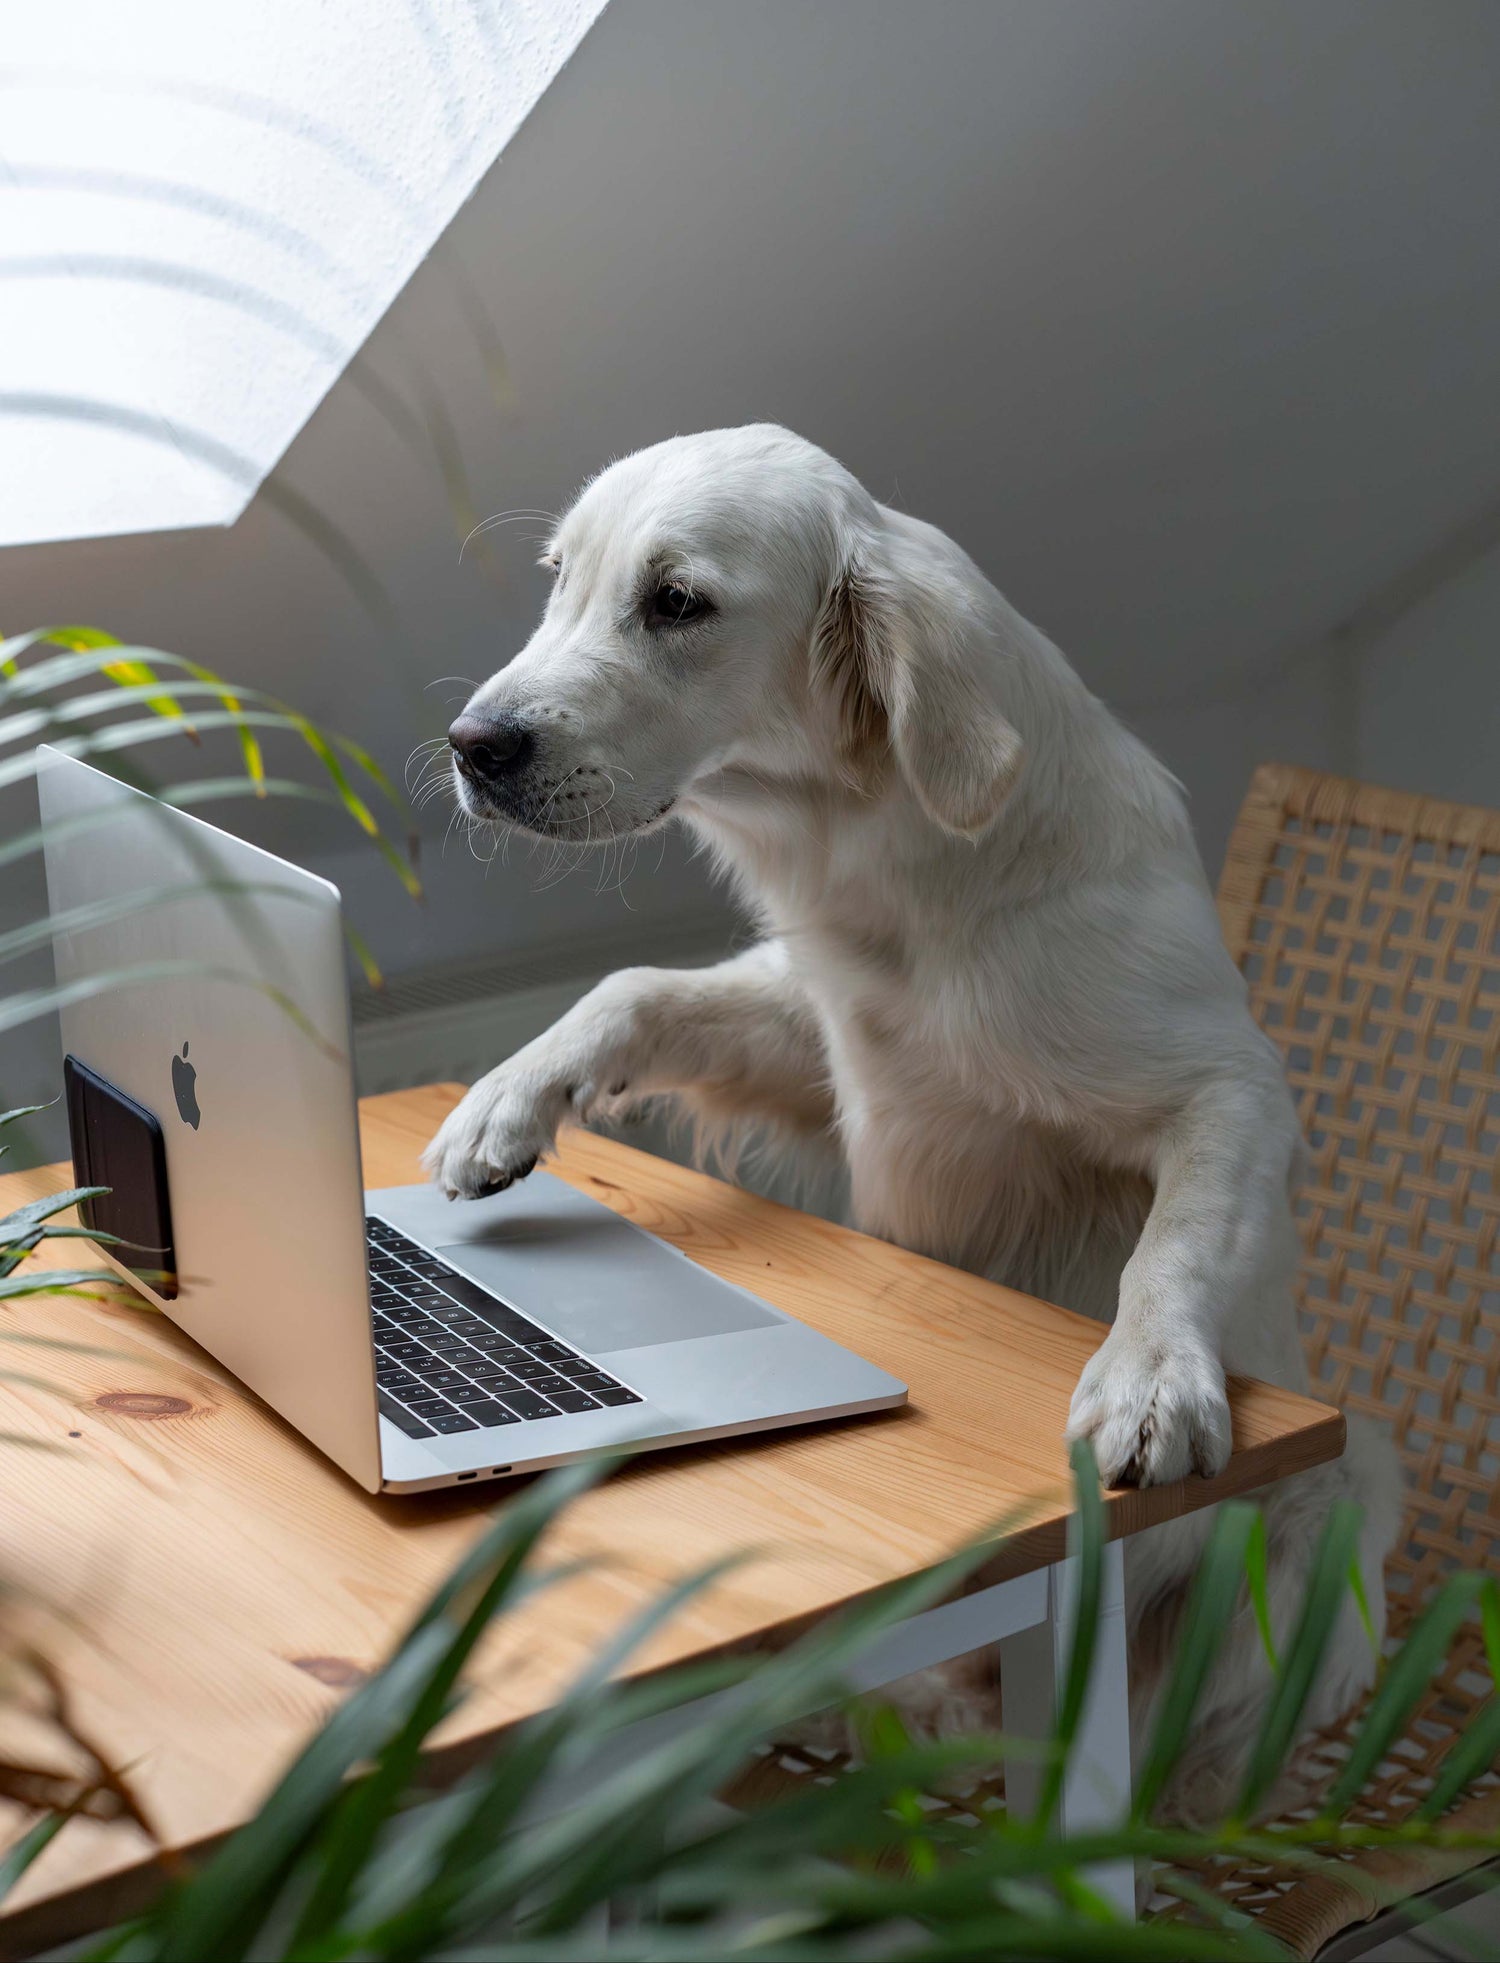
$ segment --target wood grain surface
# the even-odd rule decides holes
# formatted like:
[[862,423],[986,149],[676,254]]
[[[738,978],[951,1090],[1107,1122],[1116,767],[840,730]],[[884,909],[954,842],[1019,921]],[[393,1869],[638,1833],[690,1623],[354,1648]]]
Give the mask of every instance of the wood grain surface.
[[[0,1578],[24,1591],[25,1611],[68,1684],[77,1720],[133,1777],[168,1853],[199,1849],[250,1815],[260,1795],[351,1684],[377,1665],[410,1613],[501,1503],[506,1484],[398,1499],[366,1496],[168,1322],[149,1308],[55,1296],[0,1306],[2,1326],[83,1346],[25,1352],[34,1383],[0,1380],[0,1429],[55,1449],[0,1443]],[[1031,1568],[1061,1553],[1069,1505],[1063,1426],[1075,1378],[1104,1331],[1082,1318],[603,1139],[571,1133],[552,1168],[581,1190],[909,1382],[907,1410],[643,1458],[573,1509],[551,1551],[594,1564],[508,1624],[480,1655],[474,1694],[439,1741],[455,1767],[511,1723],[546,1706],[604,1636],[670,1580],[732,1551],[755,1555],[657,1636],[637,1661],[643,1671],[801,1627],[882,1583],[920,1571],[1021,1508],[1033,1524],[994,1552],[985,1579]],[[1331,1408],[1242,1379],[1231,1384],[1235,1453],[1220,1479],[1105,1497],[1110,1533],[1124,1535],[1339,1455],[1344,1421]],[[33,1945],[129,1912],[152,1887],[161,1853],[134,1827],[78,1821],[65,1828],[19,1889],[0,1928],[0,1949]],[[365,1178],[371,1187],[416,1181],[418,1153],[462,1087],[436,1086],[366,1100],[361,1109]],[[0,1179],[0,1211],[67,1182],[66,1167]],[[0,1749],[21,1718],[0,1710]],[[0,1817],[0,1842],[26,1823]]]

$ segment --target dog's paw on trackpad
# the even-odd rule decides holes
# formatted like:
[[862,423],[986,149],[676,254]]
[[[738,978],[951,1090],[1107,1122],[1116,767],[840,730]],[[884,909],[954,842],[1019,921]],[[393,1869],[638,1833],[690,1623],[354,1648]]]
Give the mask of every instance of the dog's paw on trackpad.
[[557,1120],[548,1100],[537,1096],[503,1067],[475,1085],[439,1128],[423,1156],[423,1163],[435,1182],[451,1199],[472,1199],[497,1194],[528,1175],[554,1142]]
[[507,1189],[513,1184],[524,1179],[535,1169],[538,1159],[534,1156],[512,1168],[498,1172],[484,1185],[480,1187],[474,1196],[478,1198],[490,1197]]
[[1165,1484],[1197,1472],[1209,1478],[1223,1470],[1231,1451],[1231,1425],[1222,1369],[1216,1360],[1191,1346],[1162,1351],[1122,1336],[1116,1327],[1084,1369],[1072,1400],[1068,1430],[1069,1439],[1089,1438],[1093,1446],[1104,1486]]

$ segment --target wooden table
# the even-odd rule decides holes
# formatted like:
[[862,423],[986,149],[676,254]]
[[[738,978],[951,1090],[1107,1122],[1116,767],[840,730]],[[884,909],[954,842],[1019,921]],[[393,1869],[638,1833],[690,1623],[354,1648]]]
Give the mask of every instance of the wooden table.
[[[560,1527],[554,1553],[607,1558],[514,1617],[480,1658],[475,1693],[440,1739],[439,1758],[458,1767],[511,1724],[544,1708],[606,1634],[670,1580],[732,1550],[763,1550],[657,1635],[634,1667],[648,1671],[803,1627],[881,1584],[922,1570],[1024,1506],[1032,1524],[995,1551],[973,1591],[892,1631],[863,1674],[870,1685],[1000,1639],[1007,1715],[1020,1692],[1033,1722],[1046,1708],[1070,1573],[1064,1557],[1070,1491],[1063,1434],[1071,1389],[1104,1331],[1095,1323],[620,1145],[574,1132],[554,1163],[562,1178],[910,1383],[910,1407],[900,1412],[649,1456],[577,1505]],[[159,1314],[132,1306],[57,1296],[0,1307],[8,1326],[89,1346],[27,1352],[42,1386],[0,1381],[0,1432],[21,1432],[57,1451],[0,1445],[0,1577],[25,1589],[82,1728],[132,1775],[167,1850],[200,1851],[238,1824],[347,1688],[378,1663],[414,1607],[504,1500],[504,1487],[406,1498],[367,1497]],[[1119,1538],[1339,1455],[1344,1425],[1338,1412],[1273,1387],[1232,1381],[1234,1456],[1220,1479],[1105,1496],[1111,1551],[1101,1673],[1085,1727],[1082,1777],[1064,1798],[1071,1824],[1099,1815],[1099,1780],[1128,1783]],[[74,1820],[28,1874],[0,1925],[0,1952],[31,1948],[118,1919],[150,1896],[161,1855],[135,1827]],[[419,1179],[417,1154],[462,1088],[439,1086],[365,1100],[361,1116],[366,1183],[380,1187]],[[64,1167],[0,1179],[0,1212],[68,1181]],[[0,1841],[26,1823],[0,1818]]]

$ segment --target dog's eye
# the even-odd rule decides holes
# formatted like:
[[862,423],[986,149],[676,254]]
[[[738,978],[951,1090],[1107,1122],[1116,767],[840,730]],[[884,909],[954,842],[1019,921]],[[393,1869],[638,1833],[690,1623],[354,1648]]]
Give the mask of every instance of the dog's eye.
[[702,617],[711,611],[709,602],[683,585],[675,582],[667,582],[658,587],[650,602],[649,613],[652,624],[684,624]]

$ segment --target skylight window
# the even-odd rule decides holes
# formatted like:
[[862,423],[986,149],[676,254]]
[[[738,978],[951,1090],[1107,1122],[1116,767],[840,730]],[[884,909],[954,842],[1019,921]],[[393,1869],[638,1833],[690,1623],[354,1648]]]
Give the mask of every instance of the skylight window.
[[314,6],[303,0],[267,0],[239,9],[192,0],[59,0],[53,7],[9,10],[0,73],[0,544],[232,523],[576,46],[605,0],[416,0],[386,7]]

